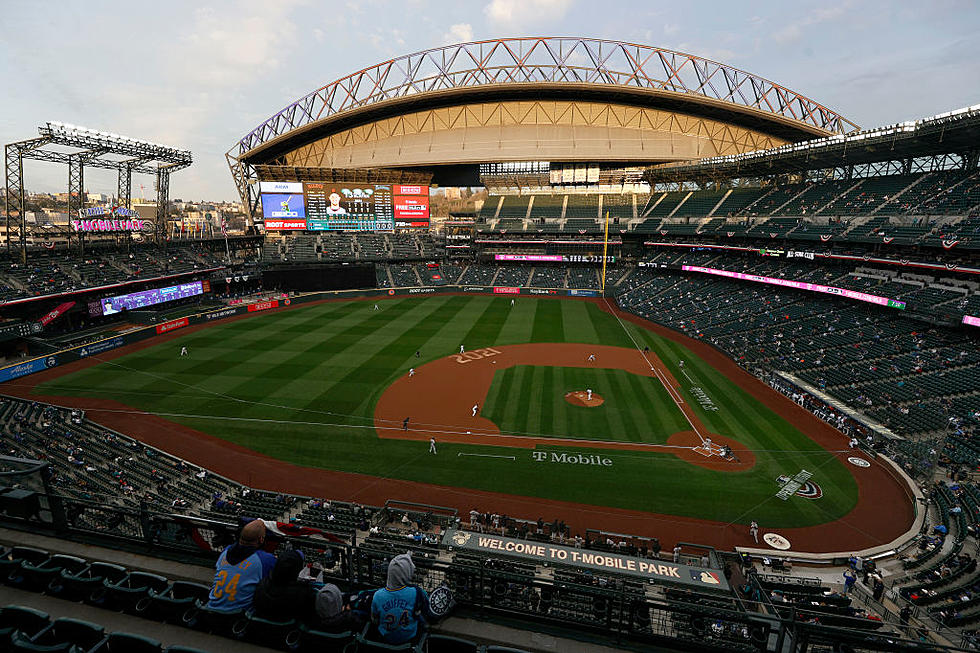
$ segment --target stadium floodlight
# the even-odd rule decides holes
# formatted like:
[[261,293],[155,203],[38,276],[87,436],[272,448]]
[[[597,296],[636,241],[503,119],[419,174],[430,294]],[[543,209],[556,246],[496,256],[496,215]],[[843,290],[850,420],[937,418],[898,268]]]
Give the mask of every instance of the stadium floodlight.
[[154,160],[185,166],[192,162],[191,151],[139,139],[135,139],[116,134],[56,121],[47,121],[44,127],[39,128],[40,135],[50,137],[54,143],[92,150],[104,150],[108,152]]

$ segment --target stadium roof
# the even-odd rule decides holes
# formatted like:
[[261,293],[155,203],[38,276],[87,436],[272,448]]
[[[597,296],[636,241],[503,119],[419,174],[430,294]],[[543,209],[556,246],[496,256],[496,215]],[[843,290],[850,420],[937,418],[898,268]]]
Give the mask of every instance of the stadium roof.
[[251,130],[227,153],[230,159],[263,163],[275,155],[276,145],[288,140],[290,148],[315,137],[310,126],[339,128],[346,122],[341,118],[375,119],[387,111],[404,111],[407,105],[417,110],[421,103],[456,101],[462,96],[520,97],[522,93],[538,98],[559,92],[578,99],[597,95],[609,100],[618,96],[653,103],[662,108],[683,110],[757,127],[794,141],[813,136],[854,131],[858,127],[834,111],[794,91],[759,76],[714,61],[666,49],[609,40],[556,37],[498,39],[452,45],[401,56],[354,73],[323,86],[293,102]]
[[652,183],[756,177],[846,166],[954,153],[975,156],[980,146],[980,104],[926,118],[844,135],[840,134],[763,150],[728,156],[713,157],[691,162],[667,163],[650,167],[645,176]]

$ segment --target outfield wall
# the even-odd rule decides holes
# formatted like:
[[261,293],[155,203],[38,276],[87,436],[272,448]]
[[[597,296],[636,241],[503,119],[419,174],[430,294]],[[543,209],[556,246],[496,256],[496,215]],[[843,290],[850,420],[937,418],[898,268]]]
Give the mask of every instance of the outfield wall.
[[125,333],[82,345],[65,348],[0,368],[0,383],[19,378],[68,363],[99,354],[190,326],[202,324],[234,316],[288,307],[293,305],[328,299],[350,299],[393,296],[468,293],[510,296],[524,295],[545,296],[599,297],[600,291],[588,289],[568,289],[524,288],[504,286],[467,286],[447,285],[434,286],[317,292],[304,294],[275,296],[267,300],[230,305],[225,308],[198,313],[150,326],[135,329]]

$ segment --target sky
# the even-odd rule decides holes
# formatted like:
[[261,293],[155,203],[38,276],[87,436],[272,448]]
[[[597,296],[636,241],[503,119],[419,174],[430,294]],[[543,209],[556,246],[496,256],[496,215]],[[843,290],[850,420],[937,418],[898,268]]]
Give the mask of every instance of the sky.
[[[825,0],[812,2],[609,0],[457,0],[450,2],[360,0],[118,1],[0,0],[0,75],[5,90],[0,103],[0,138],[5,143],[33,137],[42,123],[55,120],[192,150],[196,163],[171,177],[171,198],[225,200],[238,198],[223,153],[256,125],[305,93],[357,70],[403,54],[463,41],[520,36],[579,36],[628,41],[687,52],[735,66],[802,93],[866,128],[910,120],[980,103],[980,0]],[[31,162],[24,165],[28,191],[64,192],[68,173],[57,165]],[[88,191],[115,194],[114,173],[86,170]],[[152,177],[134,177],[134,196],[153,196]]]

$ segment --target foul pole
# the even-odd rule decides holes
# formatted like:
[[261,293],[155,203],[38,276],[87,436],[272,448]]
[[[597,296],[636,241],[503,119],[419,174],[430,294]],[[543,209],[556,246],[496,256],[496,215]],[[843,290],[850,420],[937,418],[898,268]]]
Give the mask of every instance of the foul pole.
[[606,276],[607,255],[608,239],[609,213],[607,210],[605,218],[602,267],[601,288],[602,296],[604,296]]

